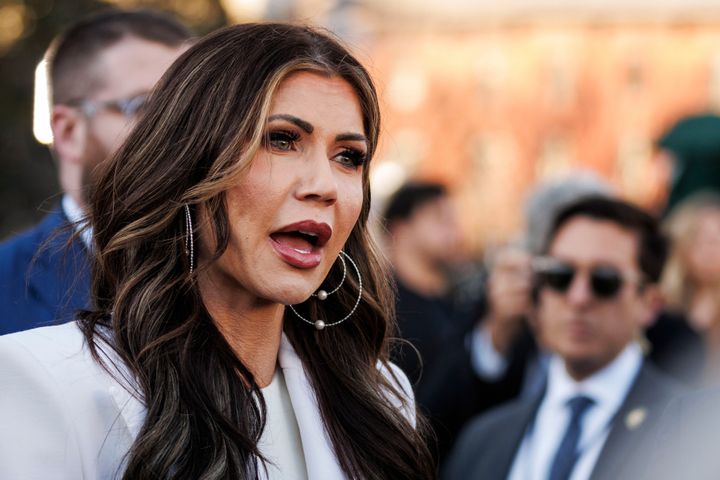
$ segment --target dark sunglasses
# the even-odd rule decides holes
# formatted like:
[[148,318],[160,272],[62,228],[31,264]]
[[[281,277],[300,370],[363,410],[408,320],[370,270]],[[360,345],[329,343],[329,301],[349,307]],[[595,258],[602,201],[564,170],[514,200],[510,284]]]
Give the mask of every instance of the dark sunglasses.
[[[548,287],[560,293],[566,293],[572,284],[578,268],[570,264],[552,259],[542,258],[537,260],[534,265],[539,288]],[[626,280],[618,269],[612,267],[602,266],[592,268],[589,272],[589,285],[594,296],[599,299],[610,299],[616,296],[624,284]]]

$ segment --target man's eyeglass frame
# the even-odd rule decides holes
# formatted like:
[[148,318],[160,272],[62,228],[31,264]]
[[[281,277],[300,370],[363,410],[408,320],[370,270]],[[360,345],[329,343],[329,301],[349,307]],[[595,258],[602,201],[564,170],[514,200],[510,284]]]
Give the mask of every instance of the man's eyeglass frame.
[[142,109],[145,105],[149,97],[149,93],[143,93],[128,98],[115,100],[102,101],[98,101],[87,99],[81,99],[67,104],[78,107],[87,118],[93,118],[100,110],[110,110],[120,113],[125,117],[130,119],[136,116]]

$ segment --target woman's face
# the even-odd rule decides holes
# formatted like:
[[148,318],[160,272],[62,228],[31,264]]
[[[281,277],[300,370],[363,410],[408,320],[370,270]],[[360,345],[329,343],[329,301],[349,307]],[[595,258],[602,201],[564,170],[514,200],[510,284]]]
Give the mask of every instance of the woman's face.
[[699,217],[694,235],[687,251],[690,274],[697,282],[705,284],[710,283],[717,283],[720,279],[720,210],[707,208]]
[[266,145],[257,152],[247,173],[237,185],[226,192],[230,236],[227,251],[209,268],[216,287],[228,290],[233,296],[246,294],[248,300],[287,304],[301,303],[318,288],[334,263],[359,217],[363,201],[363,172],[367,150],[367,144],[359,100],[352,87],[340,77],[328,77],[301,71],[290,76],[281,83],[273,99],[265,131]]

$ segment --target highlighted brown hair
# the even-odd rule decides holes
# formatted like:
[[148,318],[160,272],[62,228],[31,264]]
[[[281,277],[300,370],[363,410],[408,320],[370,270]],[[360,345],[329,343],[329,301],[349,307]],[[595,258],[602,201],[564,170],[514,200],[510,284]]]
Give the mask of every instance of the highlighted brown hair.
[[[246,169],[262,141],[272,97],[279,84],[293,72],[306,71],[342,78],[352,86],[360,102],[370,159],[377,145],[380,123],[377,95],[367,71],[338,41],[315,29],[284,24],[246,24],[227,28],[211,34],[184,53],[159,82],[138,125],[112,160],[105,162],[90,206],[96,252],[93,286],[94,309],[82,314],[82,327],[99,360],[105,344],[114,349],[135,377],[148,410],[145,422],[129,453],[124,478],[256,478],[263,462],[257,444],[266,420],[262,394],[253,377],[220,334],[202,301],[184,249],[184,204],[204,208],[217,243],[214,259],[226,249],[229,235],[224,193]],[[301,358],[315,390],[323,420],[342,468],[349,479],[424,479],[433,476],[430,456],[422,436],[401,413],[396,404],[405,395],[377,369],[388,361],[388,338],[394,330],[394,300],[387,271],[369,235],[367,223],[370,206],[368,169],[363,170],[364,201],[361,214],[344,248],[356,260],[363,276],[363,299],[352,320],[320,333],[288,315],[284,330]],[[347,296],[338,295],[337,311],[346,311],[355,300],[352,290]]]

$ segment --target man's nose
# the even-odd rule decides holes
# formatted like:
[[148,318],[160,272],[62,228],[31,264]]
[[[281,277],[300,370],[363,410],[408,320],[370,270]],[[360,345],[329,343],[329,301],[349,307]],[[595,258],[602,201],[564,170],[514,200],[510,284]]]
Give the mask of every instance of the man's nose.
[[576,272],[566,294],[567,300],[571,305],[582,307],[590,302],[594,299],[590,283],[590,278],[586,273],[580,272]]

